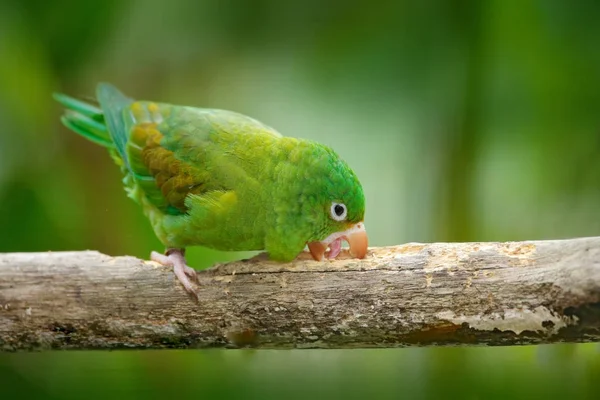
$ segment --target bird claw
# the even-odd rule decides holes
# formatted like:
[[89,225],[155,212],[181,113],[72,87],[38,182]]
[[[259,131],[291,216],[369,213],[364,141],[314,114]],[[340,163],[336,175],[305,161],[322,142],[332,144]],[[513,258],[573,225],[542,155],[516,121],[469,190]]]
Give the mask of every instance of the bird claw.
[[199,281],[196,270],[186,265],[185,258],[181,249],[169,249],[167,254],[161,254],[154,251],[151,252],[151,260],[166,266],[172,266],[174,273],[187,292],[192,295],[197,302],[198,297],[189,278],[191,278],[195,283],[199,283]]
[[196,270],[186,265],[184,265],[184,273],[193,281],[198,284],[199,284],[199,279]]

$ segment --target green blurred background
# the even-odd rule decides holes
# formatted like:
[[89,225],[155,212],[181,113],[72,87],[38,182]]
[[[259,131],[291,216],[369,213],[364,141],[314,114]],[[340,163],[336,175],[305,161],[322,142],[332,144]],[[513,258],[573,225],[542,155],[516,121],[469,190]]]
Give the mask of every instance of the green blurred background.
[[[600,2],[547,0],[433,1],[236,1],[230,0],[140,1],[2,0],[0,10],[0,252],[93,249],[112,255],[128,254],[147,258],[150,251],[162,249],[137,206],[124,195],[118,170],[104,150],[60,126],[60,107],[51,100],[53,90],[80,96],[93,96],[97,81],[111,81],[131,97],[190,105],[229,109],[255,117],[287,135],[315,139],[334,147],[352,166],[363,183],[367,200],[366,222],[372,246],[409,242],[542,239],[600,235],[600,164]],[[600,346],[589,344],[508,348],[449,348],[336,351],[230,351],[50,352],[26,354],[0,354],[0,399],[26,394],[39,398],[104,398],[115,394],[135,398],[195,397],[280,398],[600,398]],[[189,264],[197,268],[242,256],[197,248],[189,250]]]

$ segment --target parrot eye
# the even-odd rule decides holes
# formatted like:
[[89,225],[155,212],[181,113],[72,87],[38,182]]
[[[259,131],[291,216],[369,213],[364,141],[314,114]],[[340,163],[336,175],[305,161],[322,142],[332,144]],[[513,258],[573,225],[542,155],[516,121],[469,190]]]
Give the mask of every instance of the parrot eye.
[[347,209],[345,205],[341,203],[337,203],[333,202],[331,206],[330,211],[331,216],[334,220],[339,221],[341,221],[345,219],[347,215]]

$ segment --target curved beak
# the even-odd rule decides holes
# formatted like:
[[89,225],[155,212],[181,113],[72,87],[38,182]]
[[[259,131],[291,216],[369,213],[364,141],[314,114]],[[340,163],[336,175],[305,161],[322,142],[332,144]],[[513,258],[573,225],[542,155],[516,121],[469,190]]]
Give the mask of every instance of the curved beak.
[[308,243],[309,250],[313,258],[317,261],[322,261],[325,255],[327,248],[330,247],[328,258],[334,258],[339,254],[341,247],[341,240],[347,241],[349,245],[349,252],[352,257],[361,259],[365,257],[368,249],[368,238],[363,221],[359,222],[348,229],[344,231],[334,233],[322,241]]
[[322,261],[324,257],[325,252],[328,246],[322,242],[309,242],[308,245],[309,251],[315,261]]
[[358,224],[363,228],[347,235],[347,241],[349,244],[349,252],[351,256],[359,259],[363,259],[366,255],[368,247],[368,237],[363,223]]

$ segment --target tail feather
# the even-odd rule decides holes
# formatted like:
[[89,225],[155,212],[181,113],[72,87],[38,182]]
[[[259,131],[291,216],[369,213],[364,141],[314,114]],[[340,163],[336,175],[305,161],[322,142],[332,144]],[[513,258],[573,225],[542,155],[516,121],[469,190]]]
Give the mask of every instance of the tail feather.
[[[140,203],[143,196],[149,193],[156,195],[156,184],[153,176],[140,175],[129,163],[127,153],[128,133],[132,129],[133,120],[124,110],[132,104],[133,100],[126,97],[115,87],[106,83],[100,83],[97,87],[96,96],[100,107],[59,93],[54,93],[53,97],[66,108],[61,120],[65,126],[91,141],[107,148],[110,155],[114,161],[120,168],[124,175],[123,182],[129,197]],[[132,166],[136,166],[135,160]]]
[[64,94],[58,93],[53,94],[54,99],[63,105],[68,108],[76,111],[99,122],[103,122],[104,120],[103,113],[101,109],[91,104],[71,97]]
[[67,108],[64,115],[61,118],[62,123],[67,127],[93,142],[108,148],[114,148],[115,146],[107,129],[104,123],[104,116],[102,110],[92,105],[63,94],[58,93],[54,93],[53,97],[59,102]]
[[129,127],[123,117],[123,110],[134,101],[126,97],[115,87],[107,83],[98,83],[96,93],[100,107],[71,97],[60,93],[54,93],[53,97],[60,103],[65,106],[66,110],[61,120],[65,126],[93,142],[103,146],[109,148],[111,155],[119,165],[129,169],[129,165],[126,152]]

